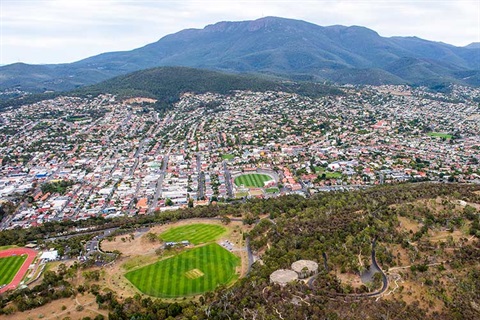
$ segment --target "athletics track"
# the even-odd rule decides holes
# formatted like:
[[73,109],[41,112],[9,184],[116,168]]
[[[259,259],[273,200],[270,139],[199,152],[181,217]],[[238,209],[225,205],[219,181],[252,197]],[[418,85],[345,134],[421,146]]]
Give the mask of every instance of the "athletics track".
[[31,265],[35,258],[37,254],[35,250],[24,248],[12,248],[0,252],[0,258],[8,257],[10,256],[27,254],[28,256],[16,274],[11,282],[4,287],[0,289],[0,294],[1,294],[8,290],[12,290],[16,288],[20,283],[28,270],[29,266]]

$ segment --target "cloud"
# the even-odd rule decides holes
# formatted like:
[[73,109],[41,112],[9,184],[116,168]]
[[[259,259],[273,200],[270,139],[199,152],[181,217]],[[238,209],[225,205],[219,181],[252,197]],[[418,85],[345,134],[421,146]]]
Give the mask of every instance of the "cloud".
[[278,16],[303,20],[322,25],[342,24],[347,25],[361,25],[373,29],[383,36],[416,36],[430,40],[441,41],[457,45],[465,45],[474,41],[480,41],[480,2],[476,0],[438,1],[423,0],[409,1],[300,0],[296,1],[207,0],[155,1],[94,0],[1,0],[0,21],[0,65],[20,61],[31,63],[49,63],[70,62],[103,52],[125,50],[129,50],[156,41],[163,36],[188,28],[202,28],[206,25],[221,21],[251,20],[266,16]]

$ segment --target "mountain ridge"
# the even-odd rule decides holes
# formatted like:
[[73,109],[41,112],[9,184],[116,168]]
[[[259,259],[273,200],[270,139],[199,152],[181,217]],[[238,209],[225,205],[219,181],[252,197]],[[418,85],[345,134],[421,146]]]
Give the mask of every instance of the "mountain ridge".
[[308,81],[296,82],[270,77],[266,77],[253,74],[233,74],[203,69],[184,67],[170,67],[166,66],[140,70],[124,75],[117,76],[99,83],[82,87],[68,92],[55,92],[31,94],[0,101],[0,110],[10,107],[14,108],[19,106],[53,98],[63,95],[83,97],[97,96],[103,93],[115,94],[119,99],[142,96],[143,97],[156,99],[155,107],[159,110],[168,110],[180,97],[184,93],[190,92],[199,94],[208,92],[212,93],[229,94],[236,90],[247,90],[259,92],[272,91],[279,91],[299,94],[305,96],[314,97],[344,95],[344,91],[333,85]]
[[465,48],[469,48],[476,49],[480,48],[480,42],[473,42],[465,46]]
[[[133,50],[104,53],[68,64],[46,65],[31,65],[17,64],[0,67],[0,89],[17,88],[34,91],[57,90],[68,90],[85,85],[92,84],[120,75],[139,70],[161,66],[182,66],[207,69],[233,73],[259,73],[291,78],[306,74],[314,79],[356,84],[403,84],[426,85],[444,83],[456,83],[476,86],[480,85],[477,77],[462,78],[458,73],[473,72],[480,73],[480,48],[470,47],[456,47],[445,43],[429,41],[415,37],[382,37],[376,31],[360,26],[321,26],[305,21],[274,17],[267,17],[256,20],[231,22],[223,21],[208,25],[201,29],[186,29],[163,37],[157,41]],[[412,65],[420,65],[425,74],[420,74]]]

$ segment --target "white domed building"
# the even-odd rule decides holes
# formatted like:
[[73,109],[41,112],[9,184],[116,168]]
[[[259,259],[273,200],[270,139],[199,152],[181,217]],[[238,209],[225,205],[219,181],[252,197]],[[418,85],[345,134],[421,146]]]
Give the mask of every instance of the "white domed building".
[[291,270],[284,269],[280,269],[275,271],[270,275],[270,281],[273,283],[280,284],[278,285],[285,286],[287,283],[298,280],[298,274],[295,272]]
[[318,273],[318,265],[319,264],[314,261],[308,260],[299,260],[291,264],[291,269],[297,273],[299,278],[302,279],[307,278]]

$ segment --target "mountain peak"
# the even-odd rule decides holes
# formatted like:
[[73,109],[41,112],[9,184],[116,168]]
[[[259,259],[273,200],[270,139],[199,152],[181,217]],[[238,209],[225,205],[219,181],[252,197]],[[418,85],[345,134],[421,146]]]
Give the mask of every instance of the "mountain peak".
[[473,42],[468,45],[464,47],[466,48],[472,49],[476,49],[480,48],[480,42]]
[[187,29],[164,37],[156,42],[131,51],[106,53],[69,64],[36,66],[14,65],[0,67],[0,89],[19,86],[28,90],[63,90],[94,83],[119,75],[142,69],[164,66],[185,66],[239,73],[262,73],[294,79],[310,79],[328,80],[343,83],[376,84],[381,83],[396,83],[429,84],[437,81],[479,85],[480,48],[478,43],[463,47],[457,47],[413,37],[383,37],[373,30],[360,26],[331,26],[325,27],[299,20],[269,16],[249,21],[224,21],[209,25],[202,29]]
[[209,32],[226,32],[245,31],[249,31],[251,32],[263,29],[282,27],[288,27],[294,25],[309,25],[314,26],[316,25],[300,20],[290,19],[272,16],[267,16],[255,20],[239,21],[222,21],[211,25],[207,25],[203,30]]

